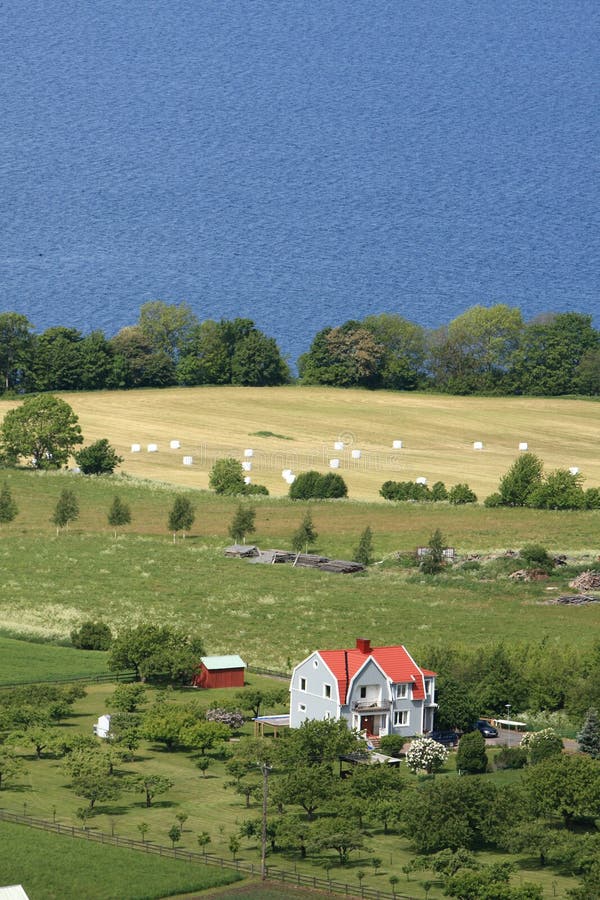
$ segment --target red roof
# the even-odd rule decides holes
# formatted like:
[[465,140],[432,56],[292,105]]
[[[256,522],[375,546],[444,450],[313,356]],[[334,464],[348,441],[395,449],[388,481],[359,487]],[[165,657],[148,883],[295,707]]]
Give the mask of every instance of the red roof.
[[368,652],[355,648],[344,650],[325,650],[318,653],[337,679],[341,704],[345,704],[349,685],[353,677],[369,658],[373,659],[392,683],[408,683],[413,685],[412,696],[414,700],[424,700],[425,696],[424,676],[435,676],[436,673],[420,668],[415,662],[403,645],[385,647],[369,648]]

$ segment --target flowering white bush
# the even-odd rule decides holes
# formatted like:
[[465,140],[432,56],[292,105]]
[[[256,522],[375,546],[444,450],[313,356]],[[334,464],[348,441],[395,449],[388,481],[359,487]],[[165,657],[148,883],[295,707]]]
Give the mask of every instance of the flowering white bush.
[[551,728],[546,728],[536,732],[528,732],[522,736],[520,747],[528,753],[530,764],[535,764],[551,756],[562,753],[563,743],[561,737]]
[[430,774],[440,769],[447,760],[449,751],[446,747],[430,738],[419,738],[414,740],[406,754],[406,759],[408,767],[412,772],[424,771]]

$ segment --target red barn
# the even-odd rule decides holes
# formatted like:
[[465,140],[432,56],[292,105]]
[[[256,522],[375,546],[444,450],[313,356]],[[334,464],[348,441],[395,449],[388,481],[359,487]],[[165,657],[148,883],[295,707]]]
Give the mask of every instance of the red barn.
[[235,655],[202,657],[199,671],[192,682],[196,687],[208,688],[243,687],[246,665],[239,655]]

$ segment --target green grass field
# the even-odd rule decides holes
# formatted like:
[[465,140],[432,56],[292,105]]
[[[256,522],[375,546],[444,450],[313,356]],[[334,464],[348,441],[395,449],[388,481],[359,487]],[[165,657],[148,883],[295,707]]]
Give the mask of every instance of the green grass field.
[[[249,664],[287,670],[316,647],[351,646],[359,632],[377,642],[401,641],[415,651],[441,640],[478,645],[500,636],[508,641],[547,638],[574,644],[590,644],[599,634],[600,610],[597,606],[577,608],[547,605],[547,599],[567,589],[567,578],[560,573],[546,582],[527,584],[457,572],[430,578],[387,561],[358,576],[343,576],[287,566],[262,566],[224,558],[222,550],[229,541],[226,530],[239,501],[200,491],[190,492],[197,509],[191,536],[174,544],[165,526],[174,490],[120,478],[96,479],[57,473],[14,471],[5,474],[22,513],[11,525],[3,527],[0,561],[3,589],[0,601],[1,631],[6,635],[63,641],[84,618],[102,618],[116,628],[150,619],[173,624],[203,635],[208,653],[240,652]],[[310,504],[318,535],[317,550],[333,557],[350,558],[367,523],[373,529],[376,556],[381,559],[397,551],[412,551],[438,527],[460,554],[519,546],[534,539],[554,551],[587,554],[586,565],[595,565],[599,512],[570,512],[452,507],[445,504],[392,504],[342,501]],[[287,546],[307,506],[284,499],[265,498],[258,501],[255,539],[262,547]],[[70,531],[57,535],[48,518],[63,486],[72,486],[80,498],[81,516]],[[114,539],[105,515],[116,490],[131,504],[134,520],[127,533]],[[70,673],[84,672],[93,661],[73,654],[68,664]]]
[[[313,468],[326,471],[330,457],[341,457],[340,472],[347,481],[351,498],[376,500],[380,485],[388,479],[411,480],[424,475],[432,483],[440,479],[450,485],[467,480],[481,498],[495,490],[499,478],[517,456],[519,443],[525,441],[549,468],[578,466],[587,478],[586,486],[600,485],[600,458],[597,452],[600,435],[600,408],[594,401],[550,398],[486,398],[294,386],[277,388],[208,387],[62,394],[79,415],[86,443],[106,436],[124,457],[123,470],[135,476],[200,488],[208,486],[208,472],[215,458],[232,455],[241,459],[246,448],[254,449],[252,480],[265,484],[274,495],[283,495],[287,489],[280,472],[285,467],[298,472]],[[1,401],[0,415],[19,404],[15,401]],[[194,457],[193,467],[182,466],[183,454]],[[341,454],[332,447],[337,439],[346,443]],[[403,450],[392,451],[393,440],[403,440]],[[361,460],[351,460],[351,449],[361,449]],[[484,451],[473,451],[474,441],[484,441]],[[148,443],[158,443],[158,453],[147,453]],[[130,453],[134,442],[142,445],[142,453]],[[169,443],[176,438],[182,448],[171,451]]]
[[62,647],[45,643],[35,643],[0,637],[0,684],[57,679],[77,678],[82,675],[102,674],[106,672],[106,653],[76,650],[71,647]]
[[95,900],[152,900],[192,891],[199,891],[236,881],[237,873],[199,864],[191,864],[117,847],[96,844],[0,821],[0,838],[2,845],[0,860],[0,884],[22,884],[30,900],[81,900],[86,897]]

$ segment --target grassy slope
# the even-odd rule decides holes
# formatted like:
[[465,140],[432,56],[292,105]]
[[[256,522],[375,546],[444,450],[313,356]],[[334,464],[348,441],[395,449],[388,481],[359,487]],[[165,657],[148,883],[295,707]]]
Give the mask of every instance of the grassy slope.
[[83,651],[68,647],[58,647],[53,645],[16,640],[0,637],[0,683],[22,682],[56,678],[72,678],[82,675],[97,674],[106,672],[106,654],[92,651]]
[[[215,387],[64,394],[78,413],[87,442],[107,436],[125,458],[124,469],[132,474],[194,487],[207,487],[209,467],[216,456],[232,455],[241,458],[245,447],[255,449],[253,480],[265,483],[274,494],[285,493],[280,471],[287,466],[299,472],[315,466],[324,470],[330,457],[337,456],[332,443],[340,438],[348,443],[340,470],[349,485],[351,496],[362,499],[376,498],[381,483],[388,479],[412,479],[421,475],[451,484],[467,480],[481,497],[491,493],[517,454],[519,442],[524,441],[552,468],[577,465],[586,476],[588,486],[600,484],[600,459],[596,451],[600,437],[599,405],[585,400],[526,398],[469,398],[413,393],[376,392],[295,386],[279,388],[245,388]],[[360,448],[364,455],[358,463],[350,460],[350,448]],[[404,440],[404,450],[395,453],[391,450],[393,439]],[[182,467],[183,453],[194,456],[194,467]],[[151,442],[159,443],[159,453],[148,454],[145,448]],[[130,452],[131,443],[141,443],[144,452],[135,455]],[[484,440],[484,452],[472,451],[473,441]],[[4,400],[0,405],[0,414],[18,403]],[[291,438],[254,436],[260,430]],[[181,450],[169,450],[171,439],[181,440]]]

